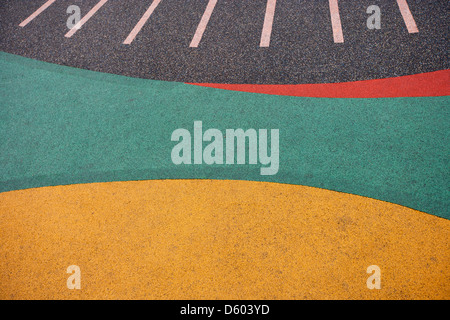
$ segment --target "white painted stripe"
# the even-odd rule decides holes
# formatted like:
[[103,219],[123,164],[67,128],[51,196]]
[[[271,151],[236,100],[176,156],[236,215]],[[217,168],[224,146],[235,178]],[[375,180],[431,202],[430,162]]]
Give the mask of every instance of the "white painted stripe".
[[261,47],[269,47],[272,30],[274,16],[276,4],[276,0],[268,0],[267,4],[266,11],[263,28],[261,37],[260,46]]
[[419,31],[417,27],[416,23],[412,15],[406,0],[397,0],[397,2],[401,12],[403,18],[409,33],[418,33]]
[[92,8],[72,29],[64,36],[68,38],[69,38],[77,31],[94,15],[108,0],[100,0],[97,4],[97,5]]
[[25,20],[19,24],[20,27],[24,27],[41,13],[45,10],[52,4],[57,0],[50,0],[45,3],[37,10]]
[[123,43],[124,44],[131,44],[135,38],[152,14],[161,1],[162,0],[154,0],[150,7],[148,9],[144,14],[140,20],[131,32]]
[[217,2],[217,0],[209,0],[209,2],[200,22],[198,26],[194,36],[191,42],[190,47],[198,47],[199,44],[202,38],[204,32],[207,26],[213,11]]
[[342,43],[345,41],[344,40],[339,12],[338,4],[338,0],[329,0],[329,5],[330,9],[332,26],[333,32],[334,42],[337,43]]

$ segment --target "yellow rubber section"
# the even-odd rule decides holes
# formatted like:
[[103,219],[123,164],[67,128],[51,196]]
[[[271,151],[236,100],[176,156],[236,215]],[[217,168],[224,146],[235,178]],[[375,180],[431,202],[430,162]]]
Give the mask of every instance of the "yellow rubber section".
[[[259,182],[195,180],[168,180],[101,183],[41,188],[0,193],[0,299],[449,299],[450,256],[449,251],[450,221],[393,204],[367,198],[309,187]],[[81,269],[81,290],[67,289],[67,268],[75,264]],[[370,265],[378,265],[381,271],[381,289],[368,289],[366,282],[370,275],[366,271]]]

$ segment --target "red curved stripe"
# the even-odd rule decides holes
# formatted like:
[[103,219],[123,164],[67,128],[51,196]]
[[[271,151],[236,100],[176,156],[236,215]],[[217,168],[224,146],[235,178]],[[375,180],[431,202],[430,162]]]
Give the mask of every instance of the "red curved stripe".
[[228,90],[277,95],[312,97],[339,98],[366,98],[409,97],[444,96],[450,95],[450,89],[449,85],[450,75],[450,69],[445,70],[391,78],[338,83],[310,84],[284,85],[246,84],[226,84],[204,83],[188,83],[188,84]]

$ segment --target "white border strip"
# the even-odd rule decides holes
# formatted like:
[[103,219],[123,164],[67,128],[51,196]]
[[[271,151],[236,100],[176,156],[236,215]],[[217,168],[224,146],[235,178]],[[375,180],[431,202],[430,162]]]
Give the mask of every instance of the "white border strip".
[[338,0],[329,0],[329,3],[331,18],[333,32],[334,42],[337,43],[342,43],[345,41],[344,40],[339,12],[338,4]]
[[261,37],[260,46],[261,47],[268,47],[270,46],[270,42],[271,36],[274,17],[276,4],[276,0],[268,0],[267,5],[265,17],[264,24]]
[[397,0],[397,2],[401,12],[403,18],[409,33],[418,33],[419,31],[417,27],[416,23],[412,15],[406,0]]
[[195,33],[195,34],[191,42],[190,47],[198,47],[199,44],[202,38],[204,32],[207,26],[213,11],[217,2],[217,0],[209,0],[209,2],[204,13]]
[[57,0],[50,0],[45,3],[37,10],[25,20],[19,24],[20,27],[24,27],[41,13],[45,10],[52,4]]
[[131,32],[123,43],[128,45],[131,44],[137,35],[141,30],[152,14],[161,1],[162,0],[154,0],[152,4],[151,5]]

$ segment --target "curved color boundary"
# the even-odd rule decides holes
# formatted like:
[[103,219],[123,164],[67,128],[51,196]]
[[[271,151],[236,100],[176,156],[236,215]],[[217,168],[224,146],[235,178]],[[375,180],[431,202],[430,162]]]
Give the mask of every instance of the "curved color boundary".
[[[0,53],[1,82],[0,95],[4,97],[0,111],[0,192],[37,187],[79,183],[160,179],[214,179],[267,181],[316,187],[369,197],[395,203],[449,219],[448,162],[448,96],[438,97],[379,99],[318,99],[243,93],[168,82],[137,79],[60,66],[11,55]],[[176,143],[171,141],[171,134],[178,128],[186,128],[192,132],[195,120],[202,120],[204,130],[214,128],[221,130],[241,128],[246,129],[279,129],[280,135],[279,172],[272,176],[261,176],[260,171],[261,165],[176,165],[171,161],[171,152]]]
[[442,96],[450,95],[450,69],[426,73],[391,78],[339,83],[311,84],[285,85],[241,84],[190,83],[187,84],[228,90],[278,95],[309,97],[326,98],[382,98],[405,97],[419,97]]
[[[0,299],[442,299],[448,298],[449,250],[450,221],[397,205],[368,198],[315,188],[262,182],[203,180],[152,180],[86,184],[14,191],[0,194],[1,220],[0,255]],[[81,290],[68,290],[66,268],[75,264],[81,268]],[[369,275],[366,271],[373,264],[381,269],[381,290],[369,290],[366,285]]]

